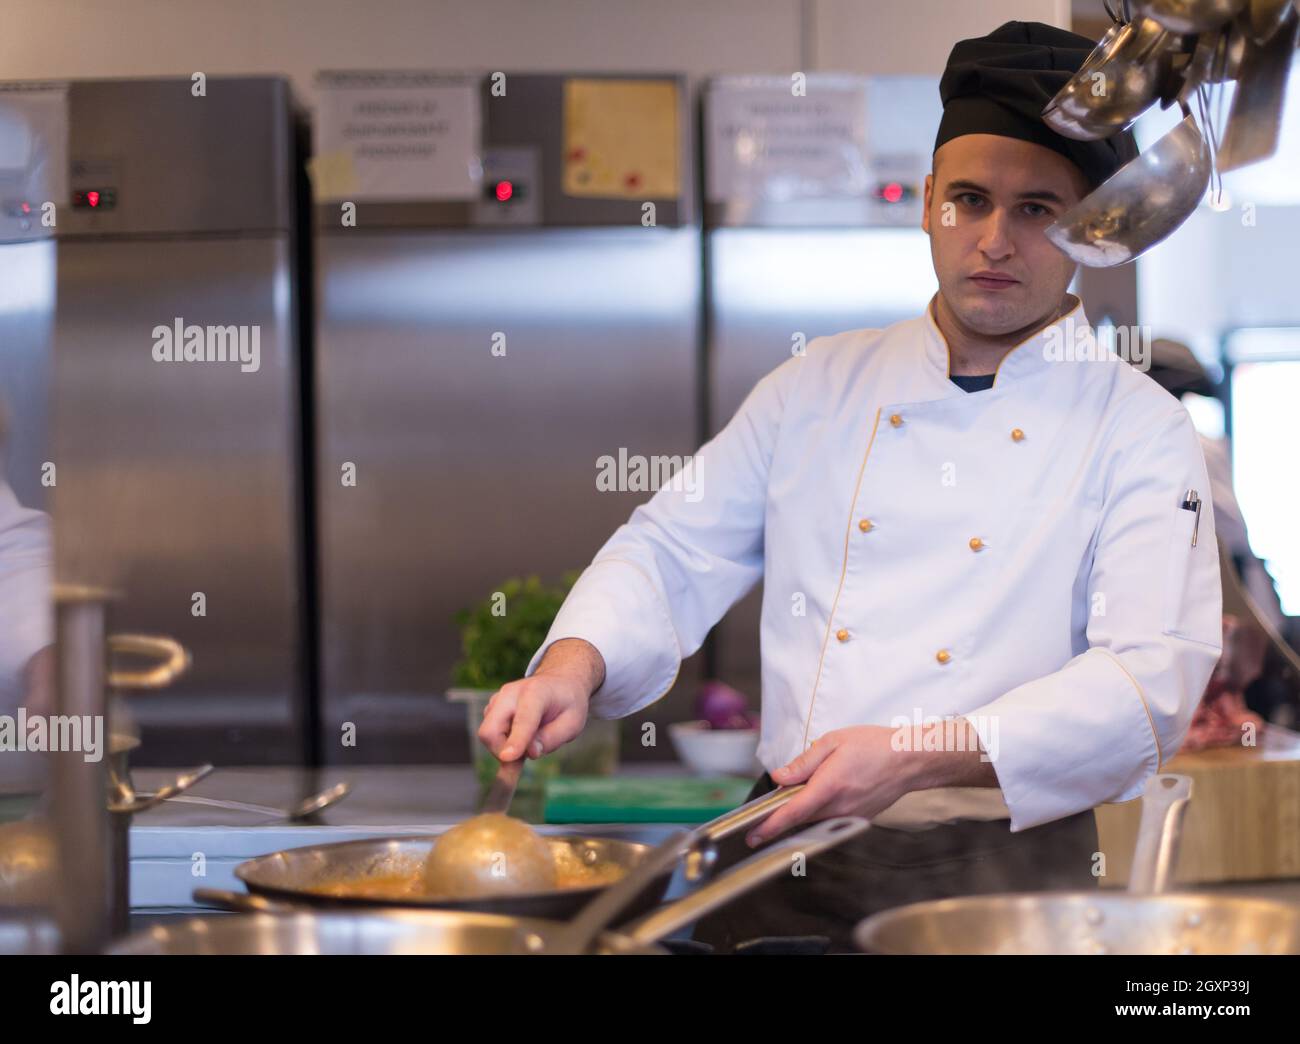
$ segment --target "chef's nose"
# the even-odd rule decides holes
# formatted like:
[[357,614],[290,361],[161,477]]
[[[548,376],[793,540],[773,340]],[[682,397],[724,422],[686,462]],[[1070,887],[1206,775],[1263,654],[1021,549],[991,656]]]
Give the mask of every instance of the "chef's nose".
[[981,235],[978,246],[981,252],[992,261],[1005,259],[1014,252],[1009,228],[1010,216],[1004,208],[994,208],[985,221],[981,230]]

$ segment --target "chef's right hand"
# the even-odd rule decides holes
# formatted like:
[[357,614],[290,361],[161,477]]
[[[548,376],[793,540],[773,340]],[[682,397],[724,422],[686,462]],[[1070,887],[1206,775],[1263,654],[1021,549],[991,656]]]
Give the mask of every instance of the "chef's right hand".
[[537,758],[576,738],[585,726],[590,696],[604,681],[605,663],[595,647],[580,639],[565,639],[552,644],[532,676],[506,684],[493,695],[485,711],[477,737],[500,761],[512,761],[524,756]]

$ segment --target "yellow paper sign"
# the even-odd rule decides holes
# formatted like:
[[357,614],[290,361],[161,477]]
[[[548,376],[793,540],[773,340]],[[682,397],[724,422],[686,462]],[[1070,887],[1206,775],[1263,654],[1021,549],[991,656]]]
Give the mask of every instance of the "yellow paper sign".
[[669,81],[570,79],[565,82],[564,121],[563,192],[571,196],[641,199],[664,199],[679,195],[679,109],[677,84]]
[[308,162],[307,169],[313,188],[313,194],[316,201],[327,201],[345,199],[356,191],[358,184],[351,152],[346,150],[340,150],[312,157]]

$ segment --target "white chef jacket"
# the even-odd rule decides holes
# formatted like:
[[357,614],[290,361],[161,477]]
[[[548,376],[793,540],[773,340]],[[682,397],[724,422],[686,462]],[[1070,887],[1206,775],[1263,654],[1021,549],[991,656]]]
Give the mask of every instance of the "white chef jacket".
[[0,477],[0,714],[12,714],[25,696],[23,673],[30,658],[53,641],[52,613],[50,608],[51,546],[49,517],[41,512],[25,508],[19,503],[8,484]]
[[[1090,361],[1061,361],[1087,320],[1076,301],[1073,311],[1009,351],[990,389],[968,394],[949,381],[949,351],[931,313],[879,330],[862,329],[816,339],[758,383],[725,429],[698,451],[686,480],[668,483],[613,534],[579,578],[527,671],[531,675],[549,643],[572,636],[588,640],[604,657],[607,677],[590,702],[594,717],[626,717],[662,697],[717,620],[763,576],[760,761],[770,771],[788,762],[824,732],[851,726],[965,715],[990,753],[1001,789],[987,788],[1016,832],[1111,801],[1129,800],[1179,747],[1221,650],[1221,588],[1209,482],[1197,435],[1182,404],[1116,355]],[[1204,499],[1194,546],[1195,513],[1180,507],[1188,488]]]

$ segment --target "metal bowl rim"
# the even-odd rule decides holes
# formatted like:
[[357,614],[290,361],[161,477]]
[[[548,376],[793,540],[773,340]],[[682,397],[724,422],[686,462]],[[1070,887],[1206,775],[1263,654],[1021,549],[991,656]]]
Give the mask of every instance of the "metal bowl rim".
[[879,952],[867,945],[868,938],[881,928],[894,922],[929,916],[944,916],[953,909],[978,910],[995,910],[1008,907],[1077,906],[1100,905],[1107,907],[1120,907],[1138,904],[1199,909],[1217,906],[1239,914],[1251,912],[1261,915],[1272,915],[1300,922],[1300,908],[1285,901],[1261,897],[1222,895],[1187,889],[1153,893],[1072,891],[999,893],[953,897],[917,902],[880,911],[859,921],[853,931],[853,940],[860,951]]

